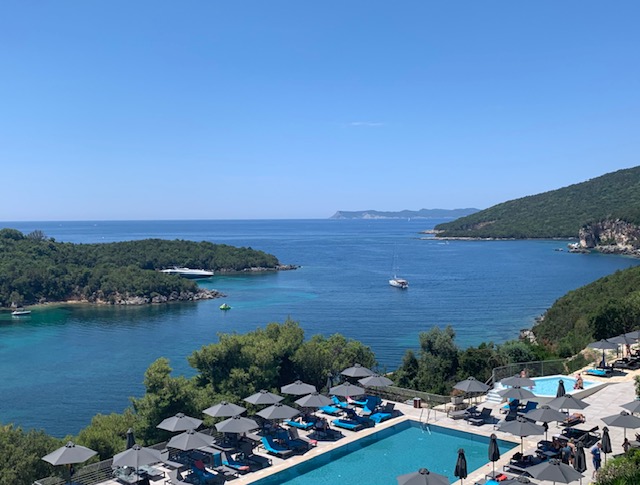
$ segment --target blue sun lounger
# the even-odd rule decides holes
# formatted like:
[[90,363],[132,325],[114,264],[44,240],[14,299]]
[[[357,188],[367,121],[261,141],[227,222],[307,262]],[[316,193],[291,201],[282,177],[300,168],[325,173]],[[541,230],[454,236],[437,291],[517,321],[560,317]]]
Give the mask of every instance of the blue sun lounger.
[[274,442],[270,437],[262,437],[261,440],[262,444],[267,452],[282,458],[286,458],[292,454],[292,450],[282,447]]
[[386,420],[391,418],[392,414],[390,413],[378,412],[372,414],[368,416],[374,423],[379,423]]
[[286,420],[285,423],[291,427],[294,427],[299,429],[306,430],[311,429],[314,425],[314,421],[306,422],[301,422],[290,420]]
[[341,401],[337,396],[333,395],[332,394],[331,398],[334,404],[334,406],[344,409],[348,408],[349,406],[349,404],[345,401]]
[[337,419],[332,421],[334,426],[338,427],[352,431],[358,431],[364,427],[365,425],[355,420],[349,419]]
[[611,371],[607,369],[603,369],[595,368],[594,369],[590,369],[586,370],[586,374],[601,377],[608,377],[611,375]]
[[321,412],[333,416],[337,416],[341,415],[344,411],[344,409],[333,406],[324,406],[319,408]]

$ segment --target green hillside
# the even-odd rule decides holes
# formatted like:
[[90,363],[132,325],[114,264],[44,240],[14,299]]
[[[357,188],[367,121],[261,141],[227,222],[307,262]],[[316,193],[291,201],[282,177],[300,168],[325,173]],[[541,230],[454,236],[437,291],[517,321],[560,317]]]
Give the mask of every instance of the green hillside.
[[556,301],[533,330],[539,342],[564,356],[573,355],[582,349],[590,342],[619,335],[640,327],[640,266],[616,272],[568,293]]
[[640,166],[614,172],[580,183],[559,189],[502,203],[487,209],[451,222],[440,224],[434,229],[444,231],[438,235],[444,237],[513,238],[558,238],[577,237],[579,229],[587,223],[610,219],[620,219],[636,224],[640,223]]

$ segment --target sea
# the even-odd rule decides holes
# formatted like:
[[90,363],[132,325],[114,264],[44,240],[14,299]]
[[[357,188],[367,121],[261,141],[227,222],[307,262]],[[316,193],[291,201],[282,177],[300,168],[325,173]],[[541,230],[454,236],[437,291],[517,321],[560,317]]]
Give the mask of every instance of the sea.
[[[299,265],[297,270],[257,274],[217,275],[200,283],[203,287],[217,289],[227,296],[220,300],[127,307],[76,305],[53,305],[34,308],[30,317],[15,319],[5,312],[0,315],[0,422],[44,431],[59,437],[76,434],[98,413],[122,412],[129,404],[131,396],[142,396],[144,372],[158,357],[168,357],[175,375],[194,375],[186,357],[203,346],[217,341],[219,333],[245,332],[290,318],[300,323],[306,335],[342,333],[373,348],[382,371],[396,369],[407,349],[417,349],[419,333],[436,326],[453,326],[459,347],[514,339],[563,294],[611,273],[639,264],[639,260],[623,256],[567,253],[565,240],[484,241],[440,241],[421,233],[443,220],[324,220],[127,221],[63,222],[9,222],[1,224],[27,233],[37,229],[61,242],[96,243],[153,238],[195,240],[249,247],[275,254],[281,263]],[[387,281],[395,274],[410,281],[407,291],[389,286]],[[223,301],[233,308],[227,312],[218,310]]]

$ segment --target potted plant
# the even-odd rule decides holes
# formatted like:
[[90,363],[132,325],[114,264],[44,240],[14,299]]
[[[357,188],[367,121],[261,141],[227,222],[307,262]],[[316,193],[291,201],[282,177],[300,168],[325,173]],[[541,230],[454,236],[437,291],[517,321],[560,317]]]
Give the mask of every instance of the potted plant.
[[459,405],[463,403],[464,396],[464,392],[458,389],[453,389],[450,395],[451,395],[451,403],[454,405]]

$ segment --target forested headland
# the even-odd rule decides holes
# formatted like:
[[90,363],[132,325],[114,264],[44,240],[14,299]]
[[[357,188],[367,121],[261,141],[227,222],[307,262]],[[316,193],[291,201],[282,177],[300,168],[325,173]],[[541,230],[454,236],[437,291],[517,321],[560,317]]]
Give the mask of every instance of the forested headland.
[[640,224],[640,166],[629,169],[621,170],[563,188],[502,203],[451,222],[440,224],[435,227],[441,237],[498,238],[577,238],[581,227],[607,220],[619,220],[636,225]]
[[564,357],[572,355],[580,351],[590,342],[619,335],[640,328],[640,266],[619,271],[599,279],[592,283],[570,292],[559,299],[548,309],[539,323],[534,326],[533,331],[539,342],[551,351]]
[[78,244],[54,241],[38,230],[26,235],[14,229],[1,229],[0,234],[0,305],[4,306],[75,300],[93,302],[114,303],[135,297],[154,302],[173,300],[192,299],[201,291],[195,282],[163,273],[158,270],[177,266],[211,270],[219,272],[240,271],[257,268],[274,270],[280,266],[277,258],[262,251],[206,242],[155,239],[97,244]]

